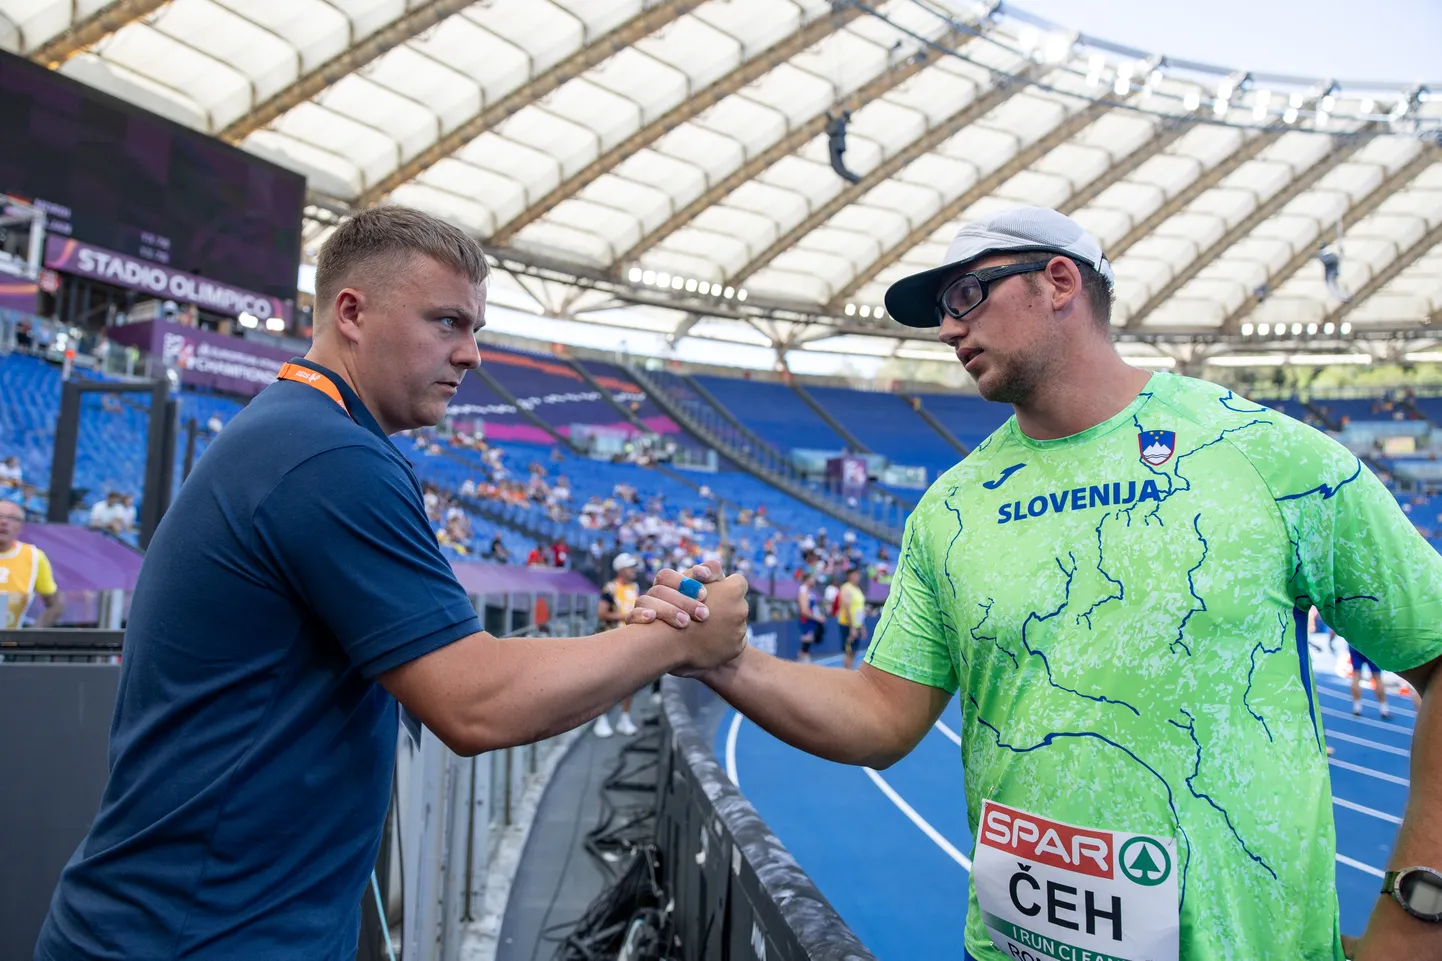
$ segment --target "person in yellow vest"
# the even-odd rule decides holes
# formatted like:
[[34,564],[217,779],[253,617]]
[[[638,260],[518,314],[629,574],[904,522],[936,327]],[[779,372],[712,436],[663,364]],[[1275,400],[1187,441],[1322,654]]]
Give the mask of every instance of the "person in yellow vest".
[[[601,631],[610,631],[623,625],[635,606],[639,591],[637,580],[638,560],[633,554],[623,552],[617,555],[613,561],[614,579],[603,587],[597,613]],[[632,698],[628,696],[621,703],[621,716],[614,729],[623,735],[630,736],[637,733],[637,728],[630,715]],[[593,730],[598,737],[605,738],[612,736],[613,730],[607,713],[602,713],[596,719]]]
[[44,600],[45,608],[37,622],[37,627],[49,627],[57,622],[63,610],[63,599],[57,588],[49,558],[35,545],[19,541],[18,537],[24,525],[24,510],[18,503],[0,500],[0,598],[3,602],[3,627],[9,629],[18,628],[26,611],[37,593]]
[[860,585],[862,570],[858,567],[852,567],[847,573],[846,580],[840,589],[837,615],[842,632],[844,651],[844,667],[849,670],[853,667],[856,643],[864,640],[866,635],[865,612],[866,601],[865,594]]

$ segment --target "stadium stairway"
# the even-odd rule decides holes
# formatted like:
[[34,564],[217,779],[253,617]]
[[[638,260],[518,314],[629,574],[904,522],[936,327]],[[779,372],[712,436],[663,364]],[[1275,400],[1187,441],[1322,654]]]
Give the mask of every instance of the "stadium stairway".
[[518,398],[482,364],[475,368],[475,375],[484,381],[495,394],[514,407],[523,418],[542,430],[562,446],[574,452],[580,452],[575,444],[567,437],[558,432],[550,423],[521,404]]
[[[735,428],[740,426],[733,416],[704,421],[700,405],[683,404],[637,367],[628,365],[625,370],[656,404],[688,431],[728,457],[746,472],[798,500],[880,540],[899,546],[901,533],[899,527],[879,520],[809,487],[794,471],[783,456],[769,445],[760,445],[750,440],[754,435],[748,430]],[[900,502],[892,498],[889,503],[900,510]],[[724,412],[724,408],[713,404],[717,410]]]
[[1323,407],[1311,401],[1303,401],[1302,404],[1306,411],[1320,420],[1325,426],[1328,431],[1337,431],[1341,429],[1341,425],[1337,418],[1333,416]]
[[949,445],[964,459],[969,453],[969,449],[928,409],[919,395],[899,394],[901,398],[911,405],[918,415]]
[[624,420],[639,431],[646,432],[650,430],[645,423],[628,408],[616,399],[613,392],[602,385],[590,371],[577,360],[567,358],[566,363],[577,372],[585,383],[601,395],[604,401],[622,416]]
[[792,382],[789,386],[808,406],[850,446],[853,451],[868,454],[877,453],[871,447],[866,444],[816,400],[814,396],[799,384]]
[[[739,419],[702,384],[691,375],[684,375],[679,379],[683,385],[691,390],[699,401],[687,405],[705,421],[708,415],[717,416],[744,438],[746,443],[752,445],[766,457],[784,462],[785,458],[781,450],[755,432]],[[684,392],[672,389],[670,393],[673,399],[685,404],[689,401]],[[657,383],[664,387],[669,386],[658,376]]]

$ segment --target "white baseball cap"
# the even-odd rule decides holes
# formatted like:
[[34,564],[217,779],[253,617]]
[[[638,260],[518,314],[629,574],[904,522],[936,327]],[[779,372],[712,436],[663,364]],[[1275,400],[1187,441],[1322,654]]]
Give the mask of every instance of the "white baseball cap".
[[1036,251],[1061,255],[1086,264],[1102,275],[1111,286],[1115,275],[1098,242],[1071,218],[1053,209],[1037,207],[1017,207],[967,224],[960,229],[948,248],[942,266],[903,278],[892,285],[885,294],[886,310],[898,323],[915,328],[940,327],[937,308],[940,283],[955,273],[956,267],[990,254]]
[[613,561],[613,571],[618,572],[624,569],[637,567],[639,562],[635,556],[629,553],[624,552],[617,555]]

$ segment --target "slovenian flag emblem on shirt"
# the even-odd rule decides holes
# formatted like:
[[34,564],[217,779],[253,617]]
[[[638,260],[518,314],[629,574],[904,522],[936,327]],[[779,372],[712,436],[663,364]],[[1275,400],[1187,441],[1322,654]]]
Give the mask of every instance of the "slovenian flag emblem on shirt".
[[1139,433],[1138,441],[1141,460],[1153,466],[1159,466],[1171,458],[1175,449],[1176,436],[1174,431],[1160,430],[1144,430]]

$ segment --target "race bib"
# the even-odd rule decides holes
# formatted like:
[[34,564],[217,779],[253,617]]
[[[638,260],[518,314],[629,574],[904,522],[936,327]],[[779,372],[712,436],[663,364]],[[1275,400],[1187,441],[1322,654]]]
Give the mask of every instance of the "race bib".
[[1007,958],[1029,961],[1177,961],[1179,953],[1179,905],[1175,840],[1065,824],[986,800],[983,806],[973,865],[973,884],[985,927],[994,944]]

